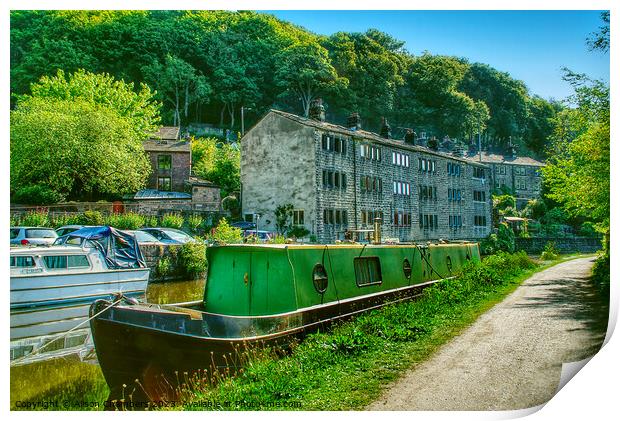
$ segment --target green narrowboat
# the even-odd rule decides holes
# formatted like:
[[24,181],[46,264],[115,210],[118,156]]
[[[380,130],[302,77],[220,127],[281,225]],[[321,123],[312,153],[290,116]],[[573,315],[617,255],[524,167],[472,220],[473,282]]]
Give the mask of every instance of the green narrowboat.
[[390,303],[410,298],[418,294],[424,286],[441,279],[449,279],[469,260],[480,260],[478,243],[418,244],[253,245],[230,245],[208,247],[209,266],[203,302],[177,305],[158,305],[125,300],[108,301],[100,299],[90,307],[91,329],[100,366],[110,388],[110,398],[115,399],[128,394],[123,385],[132,389],[139,383],[132,398],[160,399],[164,394],[165,385],[177,384],[179,373],[193,374],[228,367],[234,369],[243,365],[244,350],[253,345],[284,346],[294,338],[299,338],[333,322]]

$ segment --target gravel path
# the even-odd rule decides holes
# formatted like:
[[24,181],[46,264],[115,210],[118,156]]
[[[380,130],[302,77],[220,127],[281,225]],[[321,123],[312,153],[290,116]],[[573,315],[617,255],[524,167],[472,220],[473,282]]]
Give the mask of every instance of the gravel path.
[[581,258],[562,263],[537,274],[527,280],[502,302],[483,315],[459,336],[445,345],[429,360],[414,368],[385,392],[383,397],[367,408],[371,410],[504,410],[528,408],[548,401],[554,394],[559,383],[562,363],[581,360],[596,353],[602,344],[606,330],[607,310],[600,302],[588,278],[595,258]]

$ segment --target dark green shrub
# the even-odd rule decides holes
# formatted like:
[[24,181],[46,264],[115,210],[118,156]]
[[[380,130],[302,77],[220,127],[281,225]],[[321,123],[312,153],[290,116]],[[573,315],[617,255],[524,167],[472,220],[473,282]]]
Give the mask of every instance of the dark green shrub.
[[502,223],[498,225],[497,242],[498,251],[499,250],[511,253],[515,251],[515,236],[513,231],[506,223]]
[[555,242],[551,241],[550,241],[548,242],[547,242],[543,251],[541,254],[541,260],[555,260],[559,258],[560,253],[557,248]]
[[65,197],[61,194],[44,185],[33,185],[35,186],[23,187],[15,192],[11,200],[14,203],[33,205],[47,205],[57,203],[65,199]]
[[205,273],[207,268],[206,245],[201,242],[193,241],[184,244],[178,248],[177,261],[178,268],[183,277],[190,279],[196,279]]
[[95,226],[104,225],[105,220],[101,212],[94,210],[87,210],[78,216],[78,220],[77,224],[82,225],[93,225]]
[[141,228],[145,225],[145,217],[139,214],[132,212],[128,212],[123,214],[111,214],[104,218],[105,224],[121,230],[135,230]]
[[203,218],[199,215],[195,215],[193,214],[187,218],[187,223],[192,233],[197,234],[198,234],[204,222]]
[[306,228],[299,226],[295,226],[288,230],[288,234],[287,232],[288,237],[295,238],[297,239],[306,237],[310,232]]

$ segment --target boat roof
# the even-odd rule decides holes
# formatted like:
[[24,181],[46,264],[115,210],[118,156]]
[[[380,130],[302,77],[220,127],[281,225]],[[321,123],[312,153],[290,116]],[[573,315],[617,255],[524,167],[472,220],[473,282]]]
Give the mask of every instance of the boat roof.
[[[345,242],[337,244],[229,244],[223,245],[215,244],[209,247],[233,247],[248,248],[271,249],[284,249],[288,248],[293,249],[314,249],[335,248],[392,248],[418,246],[425,246],[429,243],[419,243],[375,244],[353,243],[343,243]],[[464,241],[460,242],[438,243],[430,243],[430,245],[457,246],[464,244],[474,244],[474,242]]]
[[57,246],[36,246],[14,247],[10,249],[10,255],[37,255],[60,254],[82,254],[91,252],[94,249],[85,249],[81,247],[77,246],[55,245]]

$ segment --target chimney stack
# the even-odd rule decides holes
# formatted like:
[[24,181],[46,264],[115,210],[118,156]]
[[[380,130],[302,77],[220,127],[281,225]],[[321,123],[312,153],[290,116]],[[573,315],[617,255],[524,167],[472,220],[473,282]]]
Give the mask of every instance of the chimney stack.
[[310,103],[309,112],[309,118],[318,121],[325,122],[325,107],[324,109],[322,98],[317,98]]
[[405,137],[404,139],[406,144],[414,145],[416,144],[417,134],[411,129],[406,129]]
[[347,119],[347,126],[350,130],[355,131],[361,129],[361,119],[359,113],[355,112],[352,112]]
[[386,118],[382,116],[382,124],[380,134],[380,136],[385,138],[387,139],[391,138],[391,128]]

